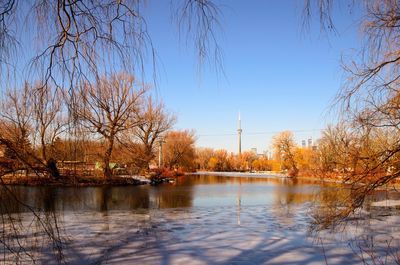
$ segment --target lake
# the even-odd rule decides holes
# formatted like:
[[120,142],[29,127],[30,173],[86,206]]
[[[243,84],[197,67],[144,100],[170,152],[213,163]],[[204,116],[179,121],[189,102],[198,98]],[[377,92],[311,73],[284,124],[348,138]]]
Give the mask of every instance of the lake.
[[[379,191],[369,197],[364,208],[346,221],[346,225],[337,229],[324,230],[317,233],[313,232],[311,225],[318,207],[348,194],[347,188],[339,184],[301,179],[295,180],[273,176],[265,177],[191,175],[178,178],[176,182],[155,186],[93,187],[34,187],[8,186],[12,193],[3,190],[1,194],[2,234],[8,248],[2,247],[0,254],[5,264],[31,264],[33,259],[42,264],[53,264],[61,259],[69,264],[286,264],[396,264],[400,237],[399,231],[400,227],[399,210],[395,207],[372,207],[371,202],[400,198],[397,192]],[[47,240],[49,234],[54,240]],[[32,208],[37,215],[31,213]]]

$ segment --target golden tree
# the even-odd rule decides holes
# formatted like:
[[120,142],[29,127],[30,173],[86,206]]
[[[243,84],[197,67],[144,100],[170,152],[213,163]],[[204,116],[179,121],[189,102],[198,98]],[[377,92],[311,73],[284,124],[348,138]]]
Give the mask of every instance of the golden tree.
[[281,164],[282,169],[288,170],[290,176],[297,176],[299,170],[295,159],[295,155],[296,145],[294,139],[293,133],[289,131],[283,131],[274,136],[272,140],[272,144],[276,158]]
[[182,131],[171,131],[166,134],[165,139],[165,143],[163,147],[163,151],[164,163],[170,168],[176,169],[181,168],[186,170],[190,170],[194,169],[195,163],[195,146],[194,148],[195,140],[195,136],[193,131],[186,130]]

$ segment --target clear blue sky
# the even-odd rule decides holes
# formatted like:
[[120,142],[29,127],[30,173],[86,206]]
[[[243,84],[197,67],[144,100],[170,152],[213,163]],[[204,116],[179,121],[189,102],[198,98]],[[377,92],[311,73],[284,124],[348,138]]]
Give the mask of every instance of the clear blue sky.
[[[350,54],[361,45],[357,25],[354,21],[354,14],[350,15],[347,6],[336,7],[334,14],[338,34],[329,34],[321,33],[318,21],[313,21],[310,31],[304,32],[301,25],[302,0],[279,0],[274,1],[256,0],[249,1],[239,0],[214,0],[221,10],[220,27],[217,31],[219,44],[222,50],[225,75],[219,74],[207,65],[202,66],[202,75],[198,71],[198,63],[194,49],[183,40],[179,41],[177,25],[171,20],[170,1],[148,1],[143,11],[147,20],[148,30],[158,55],[156,96],[164,100],[167,107],[177,115],[178,119],[175,129],[195,129],[197,136],[197,146],[237,151],[237,139],[236,135],[238,111],[241,111],[243,132],[242,143],[242,151],[255,147],[261,152],[269,148],[271,138],[275,132],[286,130],[296,131],[297,142],[311,137],[318,138],[319,130],[332,120],[327,114],[330,104],[343,82],[343,72],[341,68],[341,56]],[[30,58],[33,54],[31,43],[27,42],[28,46],[18,50],[19,57]],[[152,83],[150,63],[147,69],[145,82]],[[36,30],[28,28],[24,36],[28,40]],[[19,71],[15,79],[22,80],[19,76]]]
[[[236,134],[238,110],[240,110],[242,118],[242,151],[255,147],[261,152],[269,147],[273,132],[285,130],[306,130],[307,132],[296,132],[297,141],[311,137],[315,138],[319,136],[318,130],[333,120],[326,114],[333,99],[343,82],[343,72],[341,68],[341,57],[349,54],[361,44],[357,26],[345,6],[336,8],[334,12],[338,34],[321,34],[319,22],[315,20],[309,31],[303,32],[301,24],[302,1],[287,0],[283,1],[227,1],[219,1],[222,13],[220,43],[223,50],[225,77],[204,66],[202,76],[198,73],[195,52],[183,42],[177,42],[177,27],[171,23],[170,15],[164,11],[170,7],[168,1],[149,1],[148,15],[152,18],[149,22],[149,30],[160,59],[157,94],[178,117],[176,129],[195,129],[198,136],[197,146],[219,148],[236,151],[236,136],[227,134]],[[251,134],[258,132],[268,132],[264,134]]]

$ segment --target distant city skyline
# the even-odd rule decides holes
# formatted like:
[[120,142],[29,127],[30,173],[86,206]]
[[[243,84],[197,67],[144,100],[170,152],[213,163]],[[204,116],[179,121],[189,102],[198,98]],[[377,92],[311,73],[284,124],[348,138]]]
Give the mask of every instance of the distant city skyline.
[[[242,130],[240,143],[242,152],[248,151],[252,151],[256,149],[258,154],[262,154],[263,152],[272,150],[271,141],[273,136],[282,131],[256,131],[250,132],[246,131],[244,127],[242,127],[242,119],[240,115],[240,129]],[[238,128],[234,132],[230,133],[224,133],[206,134],[202,135],[197,133],[197,142],[196,146],[202,148],[225,149],[229,152],[237,154],[238,152]],[[294,135],[296,143],[299,147],[303,146],[302,142],[305,141],[305,147],[310,146],[310,140],[312,145],[316,143],[314,142],[320,138],[320,133],[322,129],[302,130],[290,130],[288,131],[292,131]],[[221,145],[215,145],[215,138]],[[202,146],[197,143],[206,143]],[[231,149],[224,146],[233,146]],[[213,141],[208,140],[213,138]],[[233,143],[229,143],[230,140]]]

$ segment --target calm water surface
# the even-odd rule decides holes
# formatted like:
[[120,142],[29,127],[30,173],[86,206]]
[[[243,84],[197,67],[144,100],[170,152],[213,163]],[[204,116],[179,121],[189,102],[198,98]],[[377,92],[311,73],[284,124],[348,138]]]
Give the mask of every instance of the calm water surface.
[[[315,201],[320,193],[339,188],[335,184],[322,184],[318,181],[302,180],[295,180],[283,178],[226,177],[220,176],[198,176],[194,175],[181,177],[174,183],[152,186],[146,185],[142,186],[100,187],[31,187],[17,186],[11,188],[20,200],[27,204],[44,210],[69,211],[97,211],[102,212],[116,210],[136,210],[174,208],[204,208],[227,207],[240,205],[244,207],[251,206],[277,206],[302,204]],[[27,208],[16,205],[8,205],[8,211],[17,212],[27,211]]]
[[[400,225],[397,209],[380,209],[374,217],[361,224],[352,220],[342,232],[324,231],[316,237],[309,232],[314,206],[326,203],[347,195],[347,190],[341,185],[332,183],[324,184],[318,181],[272,177],[268,178],[243,177],[203,176],[183,176],[174,183],[154,186],[102,187],[10,187],[20,201],[44,213],[54,213],[63,236],[66,240],[63,251],[65,260],[70,264],[248,264],[325,264],[327,259],[329,264],[363,264],[360,254],[362,250],[361,246],[367,246],[371,243],[382,247],[376,250],[380,255],[388,250],[381,246],[398,246],[399,230]],[[3,195],[1,206],[3,212],[11,212],[21,219],[26,228],[25,234],[32,233],[32,215],[27,207],[14,203],[12,198]],[[376,212],[375,208],[368,206],[370,201],[377,201],[389,198],[398,199],[398,193],[377,192],[369,198],[364,211],[368,213]],[[35,257],[43,264],[54,264],[54,256],[42,253],[51,252],[51,246],[45,246],[38,249]],[[10,257],[9,265],[16,261]]]

